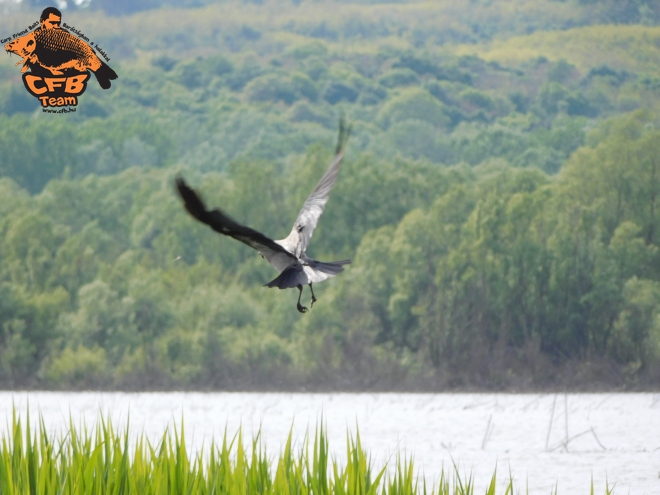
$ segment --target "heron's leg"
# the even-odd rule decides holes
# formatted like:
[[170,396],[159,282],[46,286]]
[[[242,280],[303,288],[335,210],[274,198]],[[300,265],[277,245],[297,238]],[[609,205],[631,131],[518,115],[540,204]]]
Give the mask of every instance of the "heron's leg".
[[299,297],[297,303],[297,308],[300,313],[306,313],[308,310],[309,309],[305,307],[300,304],[300,301],[302,293],[303,288],[302,285],[298,285],[299,293]]
[[312,296],[310,307],[313,307],[314,302],[317,300],[314,294],[312,286],[312,283],[309,284]]

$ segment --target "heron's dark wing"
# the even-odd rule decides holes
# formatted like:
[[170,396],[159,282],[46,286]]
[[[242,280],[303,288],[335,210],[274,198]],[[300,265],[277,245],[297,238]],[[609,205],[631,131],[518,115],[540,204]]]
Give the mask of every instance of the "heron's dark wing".
[[344,154],[344,147],[350,132],[350,126],[346,127],[343,119],[341,118],[339,128],[339,137],[335,155],[327,170],[303,205],[294,224],[291,232],[287,238],[291,245],[287,245],[297,257],[300,257],[306,250],[321,215],[328,200],[330,191],[335,184],[337,180],[340,163]]
[[208,225],[217,232],[231,237],[261,252],[269,262],[277,255],[284,255],[293,262],[297,262],[297,258],[271,239],[257,231],[245,226],[239,224],[219,209],[207,210],[205,204],[196,192],[186,184],[182,178],[178,177],[176,180],[177,189],[184,202],[184,206],[191,215],[199,221]]

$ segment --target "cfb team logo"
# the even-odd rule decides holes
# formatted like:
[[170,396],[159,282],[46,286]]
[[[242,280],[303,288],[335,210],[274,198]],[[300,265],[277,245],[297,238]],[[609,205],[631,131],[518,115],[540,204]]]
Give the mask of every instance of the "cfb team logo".
[[[117,79],[117,74],[102,60],[88,43],[89,39],[70,26],[61,23],[62,14],[57,8],[49,7],[42,12],[39,23],[35,23],[24,31],[2,41],[5,45],[5,50],[22,58],[16,65],[22,65],[23,81],[27,91],[39,100],[44,111],[51,107],[64,112],[68,111],[64,107],[77,107],[79,97],[85,91],[90,75],[89,71],[93,72],[98,82],[103,89],[111,88],[111,80]],[[106,61],[110,60],[104,52],[96,45],[97,50]],[[80,36],[76,36],[65,28],[69,28]]]

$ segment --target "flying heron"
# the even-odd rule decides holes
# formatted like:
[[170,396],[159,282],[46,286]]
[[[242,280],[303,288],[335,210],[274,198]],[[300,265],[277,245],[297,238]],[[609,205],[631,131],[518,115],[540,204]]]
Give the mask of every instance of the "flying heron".
[[298,288],[299,292],[297,306],[298,312],[305,313],[308,309],[301,305],[300,301],[304,285],[309,285],[311,292],[311,307],[316,300],[311,284],[323,281],[343,271],[343,266],[352,263],[351,259],[329,262],[323,262],[311,259],[305,253],[315,228],[328,200],[329,194],[337,179],[339,168],[344,152],[344,146],[350,132],[350,127],[346,127],[342,118],[339,127],[339,137],[334,157],[327,170],[303,205],[288,236],[280,240],[273,240],[261,233],[246,226],[241,225],[217,208],[209,211],[198,194],[179,176],[176,180],[176,186],[187,210],[193,217],[220,233],[234,238],[255,249],[279,272],[279,276],[264,286],[271,288],[276,286],[280,289]]

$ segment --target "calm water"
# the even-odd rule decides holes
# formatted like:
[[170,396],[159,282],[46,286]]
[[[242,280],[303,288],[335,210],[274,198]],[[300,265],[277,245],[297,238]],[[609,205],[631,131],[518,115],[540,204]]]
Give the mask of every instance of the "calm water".
[[521,494],[528,484],[530,494],[550,494],[556,485],[560,495],[589,494],[592,476],[597,494],[603,494],[606,482],[615,486],[614,494],[660,495],[660,394],[582,394],[556,395],[468,394],[263,394],[241,393],[20,393],[0,392],[0,432],[6,433],[6,418],[11,418],[12,403],[24,415],[29,405],[33,413],[41,412],[50,432],[64,431],[70,416],[77,423],[95,424],[99,411],[111,417],[115,425],[125,426],[130,413],[130,431],[136,435],[143,432],[156,442],[168,426],[179,424],[183,414],[188,444],[198,449],[212,438],[221,440],[225,427],[231,435],[242,427],[244,434],[253,435],[260,427],[270,456],[279,451],[293,424],[294,438],[300,442],[308,429],[312,431],[322,415],[330,438],[330,450],[340,460],[344,454],[347,430],[354,432],[358,424],[363,444],[371,455],[375,467],[381,466],[398,453],[413,456],[420,473],[430,481],[436,480],[443,467],[447,470],[456,462],[461,473],[474,475],[478,493],[483,493],[495,468],[502,486],[510,471]]

